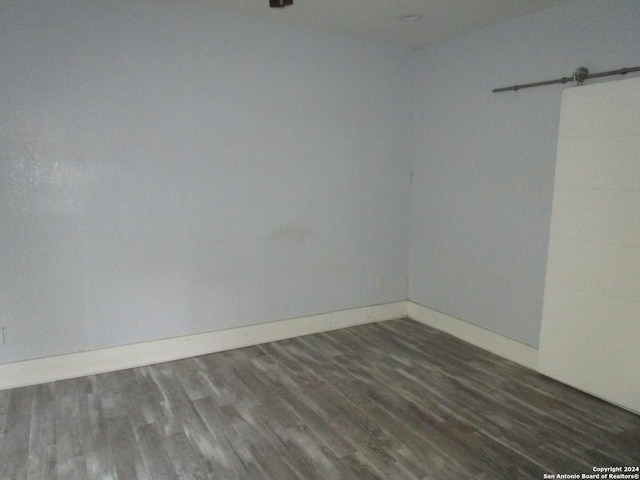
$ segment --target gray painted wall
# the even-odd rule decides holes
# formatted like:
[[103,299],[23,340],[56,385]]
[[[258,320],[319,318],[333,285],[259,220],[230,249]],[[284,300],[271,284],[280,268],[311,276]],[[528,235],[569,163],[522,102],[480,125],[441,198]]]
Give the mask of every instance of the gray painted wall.
[[493,88],[569,76],[581,64],[596,72],[640,65],[640,1],[623,1],[580,0],[545,12],[516,19],[482,31],[443,42],[420,53],[416,60],[415,124],[416,150],[413,168],[409,299],[532,346],[537,346],[540,328],[561,95],[564,86],[558,85],[498,94],[491,93]]
[[[640,64],[640,2],[584,0],[441,43],[419,52],[241,18],[192,7],[139,0],[0,0],[0,325],[7,327],[0,363],[189,334],[406,299],[408,271],[410,299],[527,344],[538,345],[561,86],[495,95],[491,88],[567,75],[580,64],[597,71]],[[377,290],[375,277],[383,274],[386,286]]]
[[[409,50],[240,18],[189,6],[130,0],[0,0],[0,325],[6,327],[6,343],[0,347],[0,363],[216,330],[406,299],[408,232],[411,57]],[[384,287],[376,289],[376,276],[384,275]]]

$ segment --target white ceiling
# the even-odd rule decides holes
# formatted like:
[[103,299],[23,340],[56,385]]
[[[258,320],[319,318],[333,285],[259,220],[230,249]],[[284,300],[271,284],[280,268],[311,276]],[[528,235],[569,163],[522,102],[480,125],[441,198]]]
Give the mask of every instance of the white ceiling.
[[[574,0],[294,0],[294,5],[280,9],[270,9],[268,0],[167,0],[174,2],[196,4],[225,11],[327,32],[335,32],[377,41],[381,41],[419,48],[446,38],[481,29],[515,17],[532,13]],[[423,16],[420,20],[409,22],[400,21],[399,16],[418,13]]]

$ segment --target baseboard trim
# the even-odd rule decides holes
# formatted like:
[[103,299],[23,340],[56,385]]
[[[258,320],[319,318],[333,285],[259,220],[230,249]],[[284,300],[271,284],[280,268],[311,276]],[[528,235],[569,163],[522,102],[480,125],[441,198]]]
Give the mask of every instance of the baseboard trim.
[[129,345],[30,360],[0,365],[0,390],[149,365],[244,347],[363,324],[406,317],[437,329],[531,369],[537,370],[538,356],[537,349],[410,301],[392,303],[356,308],[229,329]]
[[461,320],[413,302],[407,301],[407,313],[409,318],[442,331],[474,345],[503,357],[528,368],[536,370],[538,362],[538,349],[529,346]]
[[260,344],[300,336],[407,316],[407,301],[397,302],[337,311],[224,330],[96,350],[30,360],[0,365],[0,390],[125,369],[148,365]]

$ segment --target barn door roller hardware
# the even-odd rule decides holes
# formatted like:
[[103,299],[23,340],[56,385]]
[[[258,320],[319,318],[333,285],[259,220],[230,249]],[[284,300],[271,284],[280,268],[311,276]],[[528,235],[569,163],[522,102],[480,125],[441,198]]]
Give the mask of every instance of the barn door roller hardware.
[[587,79],[613,75],[624,75],[631,72],[640,71],[640,66],[636,67],[626,68],[593,74],[589,74],[587,67],[579,67],[571,77],[565,77],[558,79],[525,84],[519,85],[515,85],[508,87],[497,88],[492,91],[495,93],[513,90],[514,91],[521,89],[561,83],[563,84],[573,81],[580,85]]
[[273,8],[283,8],[289,5],[293,5],[293,0],[270,0],[270,7]]

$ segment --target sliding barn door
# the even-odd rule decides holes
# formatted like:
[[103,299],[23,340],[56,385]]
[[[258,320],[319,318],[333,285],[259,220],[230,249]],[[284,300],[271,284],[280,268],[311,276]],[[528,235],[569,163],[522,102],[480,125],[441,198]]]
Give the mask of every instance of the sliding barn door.
[[544,304],[539,353],[539,371],[544,374],[633,411],[640,412],[640,77],[567,89],[563,93]]

